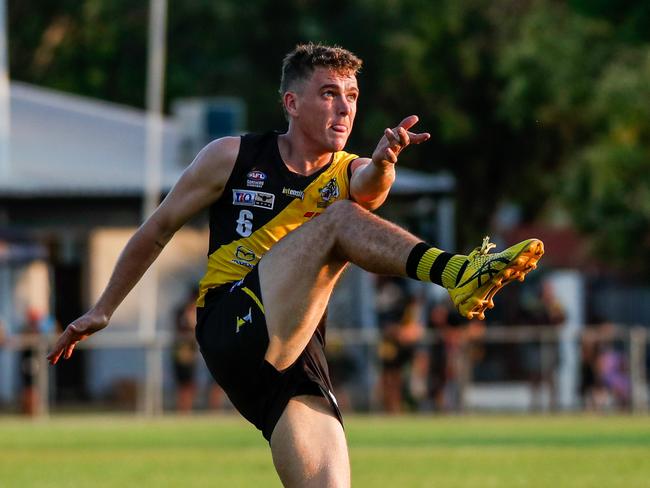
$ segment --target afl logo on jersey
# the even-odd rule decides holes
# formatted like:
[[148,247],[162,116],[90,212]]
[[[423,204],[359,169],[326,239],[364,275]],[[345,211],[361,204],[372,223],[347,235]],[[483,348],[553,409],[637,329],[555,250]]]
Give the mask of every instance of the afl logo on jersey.
[[320,199],[317,205],[320,208],[325,208],[331,203],[339,197],[340,193],[336,178],[332,178],[324,187],[320,188],[319,187]]
[[275,196],[274,194],[257,191],[238,189],[233,189],[233,205],[254,207],[268,209],[273,209]]
[[267,177],[267,176],[264,172],[257,170],[252,170],[247,175],[247,187],[262,188]]

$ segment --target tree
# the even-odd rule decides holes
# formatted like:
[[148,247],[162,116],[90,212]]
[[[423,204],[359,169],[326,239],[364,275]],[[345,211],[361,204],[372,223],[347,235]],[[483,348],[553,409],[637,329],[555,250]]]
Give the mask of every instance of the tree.
[[[349,147],[355,152],[368,153],[382,130],[412,112],[421,115],[419,127],[432,133],[432,140],[403,156],[399,164],[430,172],[448,170],[457,177],[459,246],[465,248],[487,230],[494,209],[502,200],[519,203],[526,221],[540,218],[548,204],[565,207],[578,227],[592,236],[605,257],[619,263],[629,259],[646,270],[648,243],[643,229],[648,227],[646,166],[650,147],[648,105],[648,20],[650,10],[642,0],[620,2],[571,0],[358,0],[319,2],[312,0],[219,0],[196,0],[170,3],[168,27],[167,104],[178,97],[226,95],[243,97],[249,108],[249,130],[285,127],[277,93],[282,56],[298,42],[317,41],[342,44],[364,58],[359,117]],[[11,77],[99,98],[143,107],[145,85],[147,14],[145,2],[93,0],[49,2],[9,1]]]

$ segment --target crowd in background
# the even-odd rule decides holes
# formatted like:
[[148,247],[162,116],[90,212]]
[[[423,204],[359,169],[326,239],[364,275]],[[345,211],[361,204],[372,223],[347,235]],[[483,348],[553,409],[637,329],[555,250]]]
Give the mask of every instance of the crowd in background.
[[[492,343],[485,340],[486,327],[490,327],[490,322],[468,321],[458,315],[447,298],[434,300],[424,296],[421,288],[414,291],[407,280],[390,277],[377,277],[376,310],[380,336],[375,355],[379,365],[377,396],[380,408],[387,413],[414,411],[456,412],[462,410],[462,387],[469,382],[494,381],[516,381],[529,384],[532,409],[542,409],[542,397],[547,394],[547,406],[552,410],[557,407],[556,380],[559,363],[559,346],[556,340]],[[589,410],[628,409],[631,405],[631,385],[625,345],[616,334],[616,326],[592,317],[581,336],[580,369],[580,394],[583,408]],[[192,289],[178,306],[173,318],[174,330],[170,353],[175,391],[173,409],[188,414],[200,405],[212,410],[227,408],[229,404],[222,391],[209,377],[200,375],[201,361],[194,335],[196,294]],[[16,355],[20,377],[19,386],[20,411],[27,415],[34,415],[39,401],[37,347],[33,339],[57,326],[52,319],[34,309],[27,309],[19,336],[28,340]],[[502,325],[554,328],[559,333],[566,317],[550,283],[542,281],[534,287],[533,292],[516,298],[516,310],[501,317]],[[353,408],[347,385],[359,372],[359,366],[341,353],[346,344],[338,344],[331,365],[333,379],[337,385],[336,393],[343,408]],[[9,335],[0,321],[0,348],[7,344]]]
[[[543,396],[550,411],[557,408],[557,376],[560,356],[557,338],[564,324],[566,316],[550,282],[544,281],[533,286],[533,291],[513,301],[516,305],[510,312],[502,314],[500,325],[526,327],[529,331],[538,326],[556,333],[548,340],[488,342],[483,339],[490,321],[466,320],[456,313],[448,299],[427,302],[420,292],[411,292],[408,282],[398,278],[378,277],[377,312],[382,338],[378,348],[378,355],[381,362],[380,393],[381,405],[384,411],[394,413],[417,410],[458,411],[462,409],[462,385],[470,381],[511,381],[528,384],[531,399],[530,408],[537,411],[544,408]],[[615,325],[596,321],[586,327],[581,337],[580,366],[580,395],[583,408],[591,410],[629,409],[631,389],[628,366],[623,341],[617,340]]]

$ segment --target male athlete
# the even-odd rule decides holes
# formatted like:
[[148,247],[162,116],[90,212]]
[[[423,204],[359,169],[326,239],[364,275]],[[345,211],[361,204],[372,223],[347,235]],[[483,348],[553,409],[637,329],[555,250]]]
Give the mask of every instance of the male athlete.
[[487,242],[468,255],[453,255],[430,246],[408,232],[368,212],[382,205],[394,180],[397,157],[406,146],[426,141],[430,134],[411,132],[418,117],[409,115],[396,128],[386,129],[370,159],[343,152],[353,125],[359,93],[356,76],[362,61],[343,48],[310,44],[298,46],[284,58],[280,93],[288,121],[288,132],[223,138],[210,143],[201,151],[151,217],[134,234],[120,256],[108,284],[95,307],[67,327],[47,357],[53,365],[62,357],[69,358],[78,342],[107,326],[111,315],[175,233],[190,218],[205,207],[210,207],[210,238],[207,271],[200,284],[196,336],[209,369],[241,414],[259,429],[270,444],[273,461],[284,486],[344,487],[350,484],[348,453],[340,413],[333,395],[324,354],[324,315],[333,287],[348,261],[374,273],[411,277],[445,286],[462,315],[482,318],[499,288],[533,269],[544,251],[541,241],[532,238],[496,254],[488,254],[493,245]]

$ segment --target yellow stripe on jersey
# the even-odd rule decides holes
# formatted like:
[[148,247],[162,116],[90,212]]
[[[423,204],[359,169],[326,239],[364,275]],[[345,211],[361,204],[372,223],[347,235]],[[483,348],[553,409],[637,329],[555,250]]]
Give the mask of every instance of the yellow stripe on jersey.
[[[209,256],[207,270],[199,285],[199,295],[197,306],[204,306],[206,293],[209,289],[223,284],[240,280],[258,263],[261,258],[275,243],[307,221],[323,212],[331,204],[335,201],[349,198],[349,180],[347,172],[349,163],[359,156],[341,151],[336,153],[330,166],[304,189],[304,197],[295,199],[263,226],[250,235],[221,246]],[[229,198],[225,194],[221,198]]]

